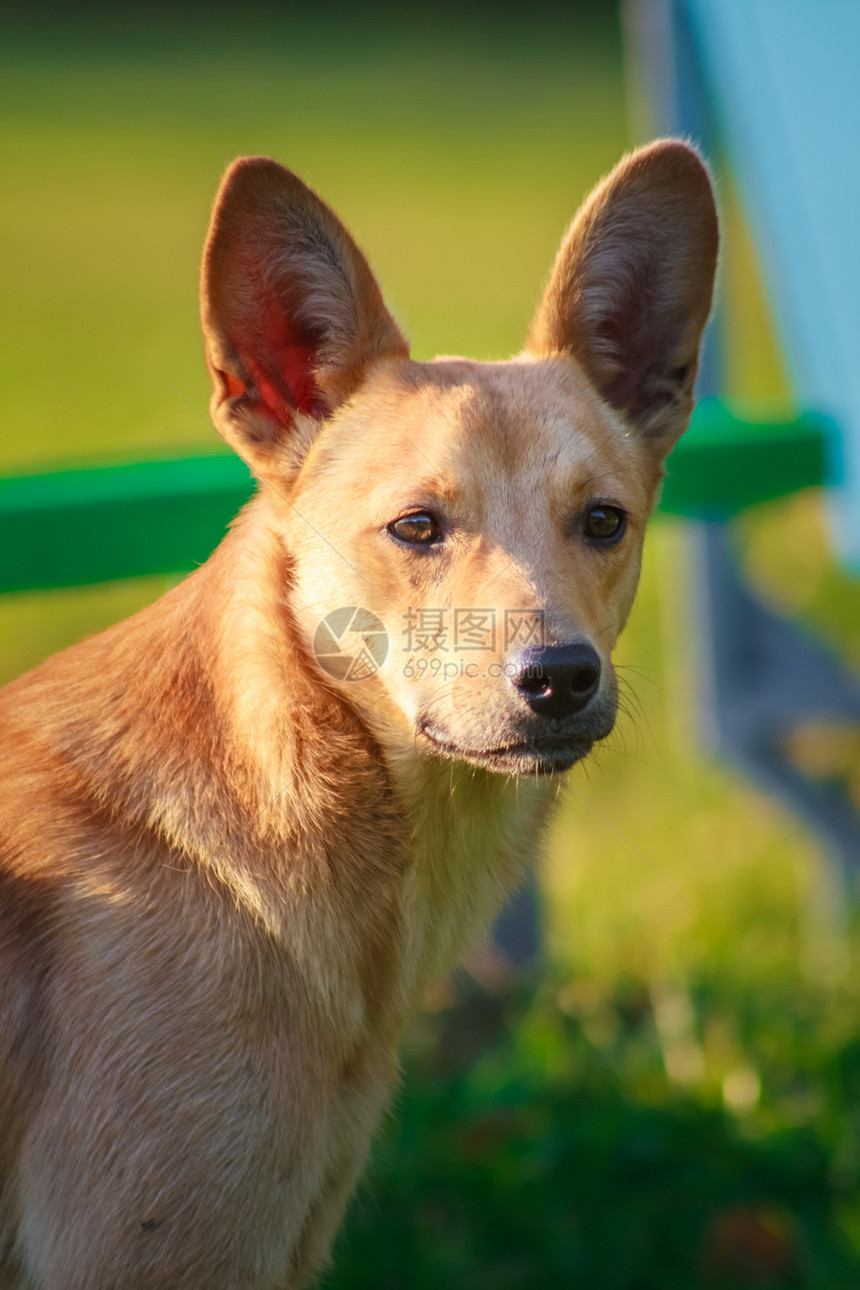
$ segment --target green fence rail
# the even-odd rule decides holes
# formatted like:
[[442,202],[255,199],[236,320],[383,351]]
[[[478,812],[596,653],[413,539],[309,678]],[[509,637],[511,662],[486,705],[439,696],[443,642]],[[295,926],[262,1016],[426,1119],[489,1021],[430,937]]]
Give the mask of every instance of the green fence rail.
[[[224,454],[141,461],[0,478],[0,591],[13,592],[92,584],[143,575],[184,573],[205,560],[220,540],[231,519],[252,494],[254,482],[247,468],[236,456]],[[661,511],[696,517],[725,518],[748,505],[826,481],[828,422],[810,414],[791,421],[751,422],[738,419],[716,400],[706,400],[698,407],[691,426],[671,456],[660,506]]]

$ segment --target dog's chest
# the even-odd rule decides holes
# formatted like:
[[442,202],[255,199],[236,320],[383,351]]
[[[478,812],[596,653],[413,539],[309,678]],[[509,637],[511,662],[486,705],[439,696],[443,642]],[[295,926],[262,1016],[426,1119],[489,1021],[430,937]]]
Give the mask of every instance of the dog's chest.
[[410,1004],[456,964],[483,933],[500,907],[521,881],[536,856],[539,832],[556,792],[546,781],[515,781],[465,767],[426,762],[407,788],[413,836],[412,862],[401,879],[400,904],[402,937],[401,990]]

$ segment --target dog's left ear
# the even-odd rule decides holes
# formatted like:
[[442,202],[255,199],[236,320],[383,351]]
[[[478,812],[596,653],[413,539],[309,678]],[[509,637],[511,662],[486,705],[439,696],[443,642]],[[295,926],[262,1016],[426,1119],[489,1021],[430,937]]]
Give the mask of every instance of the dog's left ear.
[[380,290],[361,251],[329,207],[293,173],[266,157],[244,157],[231,164],[216,197],[203,259],[201,286],[201,317],[213,387],[211,409],[217,428],[259,476],[285,478],[294,471],[318,424],[353,394],[374,364],[391,356],[408,356],[407,344],[384,304]]
[[527,352],[539,357],[561,352],[574,355],[605,399],[632,422],[642,440],[652,443],[662,457],[686,427],[691,414],[701,338],[711,305],[718,246],[717,212],[708,173],[694,150],[676,140],[661,140],[631,154],[593,191],[576,216],[563,242],[527,341]]

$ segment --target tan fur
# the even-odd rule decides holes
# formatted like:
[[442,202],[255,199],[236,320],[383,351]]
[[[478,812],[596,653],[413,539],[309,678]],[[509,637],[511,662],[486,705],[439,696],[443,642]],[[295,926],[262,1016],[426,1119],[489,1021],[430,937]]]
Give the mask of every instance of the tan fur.
[[[262,477],[260,491],[208,562],[152,608],[49,661],[5,690],[0,705],[5,796],[0,822],[0,1285],[1,1290],[284,1290],[305,1285],[322,1263],[396,1077],[398,1036],[424,990],[459,958],[522,877],[555,793],[551,772],[572,763],[612,727],[615,703],[610,653],[634,598],[642,538],[669,445],[688,419],[699,341],[710,302],[717,229],[707,176],[689,148],[667,141],[628,158],[591,198],[563,247],[524,354],[507,363],[413,362],[361,254],[334,215],[294,176],[264,158],[237,162],[222,185],[204,260],[203,317],[217,426]],[[474,668],[442,678],[410,670],[401,637],[406,611],[461,606],[543,613],[549,642],[591,641],[603,664],[602,688],[582,717],[555,722],[553,741],[497,666],[507,660],[500,641],[456,660]],[[374,612],[388,629],[390,654],[381,670],[359,683],[332,679],[313,657],[315,628],[329,611],[354,604]],[[624,507],[629,530],[618,546],[596,552],[581,536],[582,512],[597,499]],[[386,526],[416,510],[442,515],[450,533],[432,552],[399,545]]]

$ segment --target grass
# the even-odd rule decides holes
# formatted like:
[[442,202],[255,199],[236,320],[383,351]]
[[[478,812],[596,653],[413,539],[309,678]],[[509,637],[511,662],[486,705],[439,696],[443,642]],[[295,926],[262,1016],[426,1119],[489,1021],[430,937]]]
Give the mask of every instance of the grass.
[[[660,1038],[671,1014],[668,995],[657,1005],[634,977],[602,988],[547,980],[533,998],[463,1003],[452,1013],[425,1018],[420,1038],[413,1037],[407,1085],[389,1132],[378,1145],[371,1179],[353,1206],[328,1285],[333,1290],[451,1287],[455,1290],[583,1285],[596,1290],[688,1290],[692,1286],[735,1290],[807,1286],[822,1290],[846,1290],[857,1282],[857,1260],[849,1236],[857,1138],[856,1114],[850,1110],[811,1122],[746,1101],[754,1082],[749,1072],[733,1076],[734,1111],[694,1090],[668,1089]],[[832,1084],[853,1095],[860,1071],[857,1043],[828,1055],[836,1062]],[[714,999],[696,998],[693,1012],[708,1016]],[[757,1018],[774,1038],[771,1015]]]
[[[788,815],[706,754],[696,727],[686,527],[663,519],[648,540],[641,593],[619,653],[631,711],[608,748],[565,789],[542,871],[546,963],[540,986],[494,999],[476,993],[417,1022],[407,1047],[405,1090],[340,1244],[332,1287],[586,1285],[590,1287],[788,1286],[848,1288],[860,1279],[858,972],[855,927],[816,844]],[[271,152],[309,178],[355,230],[420,358],[447,351],[499,357],[517,349],[562,230],[583,193],[628,144],[617,23],[612,5],[460,12],[442,7],[391,24],[381,10],[331,10],[316,20],[281,4],[241,8],[12,10],[2,57],[3,165],[15,191],[3,214],[5,308],[0,356],[7,426],[1,468],[212,447],[206,380],[196,322],[196,269],[216,176],[235,152]],[[860,662],[856,589],[830,560],[819,497],[802,494],[751,512],[738,528],[745,560],[756,585]],[[164,583],[150,581],[5,600],[0,670],[5,678],[158,595]],[[733,322],[726,348],[736,397],[778,404],[788,390],[757,287],[755,261],[729,194],[728,243],[722,290]],[[857,778],[857,747],[819,757],[817,773]]]

